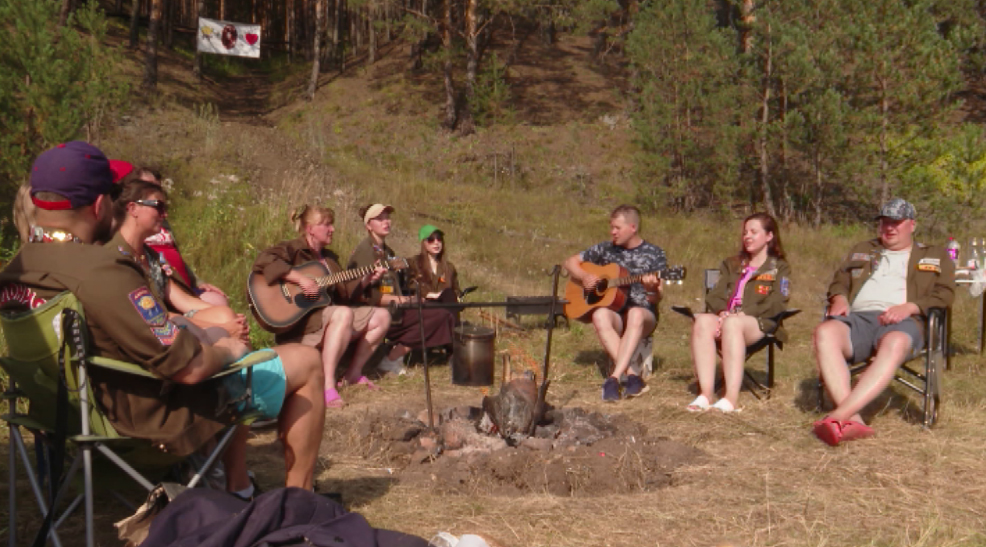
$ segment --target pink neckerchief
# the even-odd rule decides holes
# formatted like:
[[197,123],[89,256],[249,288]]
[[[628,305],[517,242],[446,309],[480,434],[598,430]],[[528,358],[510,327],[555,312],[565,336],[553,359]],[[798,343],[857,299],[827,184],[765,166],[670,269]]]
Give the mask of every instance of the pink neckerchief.
[[743,274],[736,286],[727,306],[727,310],[731,312],[742,305],[743,293],[746,284],[751,279],[758,268],[751,266],[746,266],[743,271]]

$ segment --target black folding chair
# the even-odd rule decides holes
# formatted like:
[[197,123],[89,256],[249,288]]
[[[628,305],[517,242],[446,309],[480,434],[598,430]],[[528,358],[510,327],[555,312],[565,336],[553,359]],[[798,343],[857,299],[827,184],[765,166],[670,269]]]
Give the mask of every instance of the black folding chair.
[[[746,348],[746,359],[766,348],[765,365],[765,375],[763,383],[759,380],[748,370],[744,369],[744,384],[747,388],[758,400],[769,399],[775,384],[775,348],[783,350],[783,343],[770,333]],[[715,287],[719,279],[720,270],[716,269],[705,269],[704,274],[704,287],[706,296]],[[788,309],[770,318],[780,327],[785,319],[800,313],[800,309]],[[682,306],[672,306],[672,310],[694,320],[694,313],[690,308]],[[717,393],[722,387],[720,377],[715,384]]]
[[[922,399],[922,426],[930,429],[937,421],[941,398],[941,375],[947,364],[949,348],[947,321],[949,309],[937,307],[930,309],[925,323],[927,342],[921,351],[915,352],[897,369],[894,379],[919,394]],[[817,383],[819,412],[823,410],[825,399],[825,389],[823,381],[820,377]],[[850,367],[850,373],[853,377],[865,370],[871,364],[872,358]],[[919,360],[923,362],[923,367],[911,365]]]

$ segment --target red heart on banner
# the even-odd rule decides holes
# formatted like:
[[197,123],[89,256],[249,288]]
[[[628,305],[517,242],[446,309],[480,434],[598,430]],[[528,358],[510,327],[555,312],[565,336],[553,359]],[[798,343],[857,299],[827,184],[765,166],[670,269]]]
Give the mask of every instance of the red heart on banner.
[[259,38],[258,34],[248,33],[246,34],[245,35],[245,39],[249,45],[253,45],[256,44]]

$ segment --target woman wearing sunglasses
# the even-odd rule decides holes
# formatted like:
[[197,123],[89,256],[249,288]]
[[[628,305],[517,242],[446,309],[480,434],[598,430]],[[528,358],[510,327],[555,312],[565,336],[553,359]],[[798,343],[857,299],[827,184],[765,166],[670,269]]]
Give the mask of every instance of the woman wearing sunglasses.
[[[411,308],[398,311],[385,337],[395,345],[379,367],[386,371],[400,373],[403,369],[403,358],[411,348],[427,348],[451,345],[454,322],[454,315],[446,309],[429,309],[419,310]],[[386,240],[391,231],[391,213],[395,210],[391,206],[377,203],[361,208],[359,212],[369,235],[354,249],[348,265],[349,268],[368,266],[396,256],[393,250],[387,245]],[[398,274],[390,270],[381,279],[366,288],[363,298],[373,306],[407,305],[415,302],[414,297],[405,295]],[[424,328],[424,336],[422,341],[422,324]]]
[[419,230],[418,235],[421,247],[421,252],[409,260],[410,269],[409,276],[409,291],[416,294],[419,289],[421,294],[426,300],[456,301],[460,291],[457,272],[453,264],[447,260],[444,233],[435,226],[430,224],[424,226]]
[[159,232],[167,216],[168,204],[166,192],[159,186],[150,182],[135,180],[124,183],[114,205],[118,232],[107,245],[118,248],[121,254],[132,257],[133,261],[143,270],[149,286],[159,300],[166,303],[172,315],[183,315],[193,324],[204,329],[211,327],[221,327],[227,335],[248,341],[249,330],[245,317],[234,312],[227,306],[212,305],[195,296],[192,289],[183,282],[165,258],[145,243],[146,238]]

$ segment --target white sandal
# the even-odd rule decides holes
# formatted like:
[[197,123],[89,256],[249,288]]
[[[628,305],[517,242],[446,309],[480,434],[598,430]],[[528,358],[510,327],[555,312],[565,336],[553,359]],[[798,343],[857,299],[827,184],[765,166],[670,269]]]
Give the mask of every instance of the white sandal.
[[715,404],[710,407],[723,413],[728,413],[739,412],[743,409],[736,409],[729,400],[725,398],[720,398]]
[[699,395],[690,403],[686,406],[686,410],[690,412],[703,412],[707,410],[711,407],[709,400],[705,395]]

